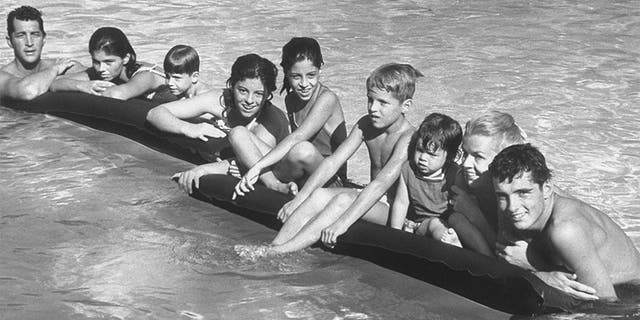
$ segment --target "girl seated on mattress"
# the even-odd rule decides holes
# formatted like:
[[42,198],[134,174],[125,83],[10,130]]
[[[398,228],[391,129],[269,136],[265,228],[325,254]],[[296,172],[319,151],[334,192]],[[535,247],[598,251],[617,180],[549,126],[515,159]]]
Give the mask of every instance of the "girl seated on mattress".
[[[195,139],[207,141],[211,138],[225,138],[235,154],[242,153],[253,153],[258,158],[273,148],[289,134],[286,114],[270,102],[276,87],[277,67],[267,59],[254,54],[249,54],[237,58],[232,67],[230,77],[227,81],[227,87],[221,95],[208,91],[190,98],[163,104],[150,110],[147,116],[147,121],[162,131],[183,135]],[[228,173],[239,176],[240,171],[254,164],[243,159],[230,158],[198,166],[187,171],[175,174],[179,184],[187,193],[192,193],[194,184],[198,188],[200,177],[207,174],[224,174]],[[238,141],[239,134],[250,137],[249,140]],[[212,120],[203,121],[203,116]],[[252,135],[247,135],[247,130]]]

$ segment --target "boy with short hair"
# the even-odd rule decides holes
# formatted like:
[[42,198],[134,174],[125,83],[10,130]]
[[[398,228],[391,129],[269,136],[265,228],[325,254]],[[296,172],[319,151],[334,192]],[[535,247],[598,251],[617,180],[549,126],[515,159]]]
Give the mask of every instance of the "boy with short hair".
[[165,72],[167,85],[170,92],[179,99],[190,98],[207,90],[199,80],[199,67],[200,61],[198,53],[193,47],[185,45],[176,45],[169,50],[165,57],[163,66]]
[[[553,286],[558,286],[551,274],[560,271],[567,271],[573,274],[573,279],[587,286],[560,286],[560,289],[575,297],[583,299],[617,299],[614,285],[629,282],[636,282],[640,280],[640,254],[631,240],[613,220],[601,211],[579,200],[561,195],[555,191],[551,181],[551,173],[542,154],[528,143],[507,147],[496,156],[489,167],[491,174],[498,203],[498,210],[504,225],[513,229],[514,241],[525,240],[530,241],[525,256],[517,260],[507,259],[512,263],[525,260],[528,264],[520,266],[530,269],[543,280]],[[528,261],[530,256],[539,256],[542,261]],[[498,247],[498,256],[505,257],[503,252]]]
[[[414,128],[405,118],[404,114],[412,104],[416,78],[424,76],[410,65],[391,63],[382,66],[373,71],[367,80],[368,114],[359,119],[347,138],[332,155],[326,158],[308,179],[306,183],[293,200],[284,205],[277,217],[285,222],[279,233],[270,246],[257,248],[237,246],[236,250],[242,255],[252,256],[295,251],[310,246],[322,237],[322,241],[329,246],[333,246],[338,236],[342,234],[355,222],[360,218],[380,224],[386,224],[388,219],[389,205],[377,201],[389,190],[393,190],[403,164],[407,159],[407,150]],[[357,189],[341,188],[321,188],[358,149],[363,142],[368,148],[372,181],[360,193]]]

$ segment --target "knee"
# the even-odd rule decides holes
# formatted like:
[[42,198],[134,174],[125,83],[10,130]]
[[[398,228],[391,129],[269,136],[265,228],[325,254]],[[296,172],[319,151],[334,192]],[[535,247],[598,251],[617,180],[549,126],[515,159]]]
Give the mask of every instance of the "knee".
[[344,193],[340,193],[333,197],[332,202],[333,203],[338,206],[343,207],[348,206],[354,201],[354,197],[349,193],[348,193],[342,192]]
[[312,161],[318,153],[318,152],[314,145],[307,141],[302,141],[293,146],[289,152],[288,151],[287,157],[288,161],[296,163],[306,163]]
[[249,135],[250,131],[244,126],[237,126],[232,128],[230,132],[228,133],[228,137],[229,143],[233,145],[238,144],[242,144],[246,142],[249,137]]

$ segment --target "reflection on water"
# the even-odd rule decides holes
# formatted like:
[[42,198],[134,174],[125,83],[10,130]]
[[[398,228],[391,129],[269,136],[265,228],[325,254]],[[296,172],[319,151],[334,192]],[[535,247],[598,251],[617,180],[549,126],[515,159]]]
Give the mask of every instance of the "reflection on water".
[[[191,44],[200,52],[203,81],[222,88],[235,57],[253,51],[279,63],[280,48],[292,36],[314,36],[320,41],[324,55],[323,82],[340,96],[349,124],[365,112],[364,82],[370,70],[389,61],[410,62],[426,75],[419,84],[409,119],[416,125],[430,111],[447,113],[462,122],[488,109],[510,111],[533,140],[547,154],[559,185],[611,215],[640,247],[640,190],[639,81],[640,7],[637,1],[552,1],[518,2],[498,0],[462,1],[224,1],[104,1],[87,0],[80,3],[60,0],[37,5],[44,11],[48,36],[44,54],[49,57],[74,57],[89,66],[86,44],[93,29],[112,24],[126,31],[141,61],[160,62],[172,44]],[[235,244],[256,244],[268,241],[275,232],[237,216],[210,213],[210,206],[186,197],[168,180],[168,176],[191,165],[150,152],[131,142],[48,116],[23,114],[4,109],[0,113],[0,193],[4,199],[0,204],[0,314],[9,318],[88,318],[277,319],[318,318],[323,319],[448,318],[447,310],[433,310],[421,284],[355,260],[311,250],[285,258],[256,262],[243,261],[232,252]],[[363,149],[350,164],[350,175],[358,181],[367,181],[366,155]],[[13,54],[8,48],[0,51],[0,61],[8,62]],[[403,288],[388,289],[388,283],[403,282]],[[282,96],[275,96],[275,104],[282,106]],[[572,315],[568,318],[593,318],[589,315]]]

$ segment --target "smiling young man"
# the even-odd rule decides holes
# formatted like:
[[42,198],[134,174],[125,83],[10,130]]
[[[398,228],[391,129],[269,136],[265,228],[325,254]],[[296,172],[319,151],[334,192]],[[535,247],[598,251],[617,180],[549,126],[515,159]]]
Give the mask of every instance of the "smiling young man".
[[46,36],[40,11],[30,6],[22,6],[10,12],[7,18],[7,44],[14,50],[14,60],[0,68],[0,98],[6,98],[20,100],[30,100],[47,91],[58,76],[68,72],[79,71],[85,69],[78,63],[71,60],[40,59]]
[[541,152],[529,144],[521,144],[507,147],[496,156],[490,166],[490,170],[498,203],[498,210],[506,226],[512,229],[512,234],[520,240],[529,241],[529,250],[535,250],[534,254],[527,253],[527,257],[536,256],[542,258],[542,261],[530,261],[531,268],[543,280],[547,281],[546,273],[557,271],[568,272],[575,275],[574,279],[587,286],[581,289],[564,288],[568,293],[580,298],[588,299],[597,298],[611,300],[618,299],[613,285],[640,280],[640,255],[633,243],[616,223],[604,213],[582,201],[560,195],[554,190],[551,180],[551,173]]

